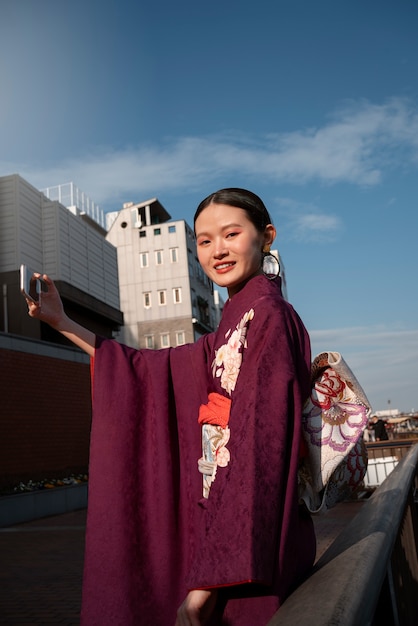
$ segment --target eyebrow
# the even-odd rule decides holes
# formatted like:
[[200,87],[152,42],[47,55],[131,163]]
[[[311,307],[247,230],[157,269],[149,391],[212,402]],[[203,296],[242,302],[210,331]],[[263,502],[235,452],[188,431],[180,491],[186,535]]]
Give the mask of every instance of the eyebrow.
[[[243,226],[242,224],[236,223],[229,223],[231,224],[226,224],[226,225],[222,227],[222,231],[229,230],[227,229],[234,228],[242,228]],[[196,238],[203,236],[207,236],[210,234],[206,232],[199,232],[201,233],[196,233]]]

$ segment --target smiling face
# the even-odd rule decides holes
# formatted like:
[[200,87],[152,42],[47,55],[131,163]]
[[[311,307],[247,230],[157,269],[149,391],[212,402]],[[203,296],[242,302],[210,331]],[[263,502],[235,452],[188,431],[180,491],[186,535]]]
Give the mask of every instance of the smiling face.
[[250,278],[261,273],[262,252],[264,245],[272,243],[276,233],[273,225],[268,224],[263,232],[258,231],[243,209],[228,205],[211,203],[201,211],[196,220],[195,227],[198,257],[203,269],[209,278],[219,286],[227,288],[229,297],[233,296],[243,287]]

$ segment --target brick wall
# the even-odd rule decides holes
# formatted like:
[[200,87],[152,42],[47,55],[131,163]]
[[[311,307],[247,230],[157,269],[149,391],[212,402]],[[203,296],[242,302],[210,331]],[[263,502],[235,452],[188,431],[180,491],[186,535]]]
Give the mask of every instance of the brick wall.
[[88,468],[89,440],[91,421],[91,403],[89,365],[41,355],[0,349],[0,490],[22,481],[64,477],[72,473],[86,472]]

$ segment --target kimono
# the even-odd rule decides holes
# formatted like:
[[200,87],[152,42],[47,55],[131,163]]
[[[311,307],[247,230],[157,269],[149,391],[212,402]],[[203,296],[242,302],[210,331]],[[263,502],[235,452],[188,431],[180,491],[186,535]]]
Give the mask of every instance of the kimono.
[[[298,315],[281,295],[280,280],[270,281],[263,275],[254,277],[225,306],[218,330],[191,344],[157,351],[133,349],[98,337],[94,361],[93,408],[90,461],[89,496],[81,625],[86,626],[174,626],[177,610],[190,589],[218,588],[218,604],[210,624],[220,626],[250,626],[266,624],[286,597],[310,569],[315,558],[315,538],[311,517],[299,503],[297,477],[301,453],[301,417],[304,403],[310,392],[310,348],[308,335]],[[223,426],[217,425],[217,412],[223,413]]]

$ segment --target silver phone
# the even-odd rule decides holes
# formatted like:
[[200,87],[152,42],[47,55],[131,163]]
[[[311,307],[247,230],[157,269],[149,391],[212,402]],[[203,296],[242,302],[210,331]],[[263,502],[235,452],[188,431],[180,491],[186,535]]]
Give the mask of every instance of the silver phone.
[[28,299],[35,303],[39,303],[41,297],[42,289],[42,283],[41,279],[33,276],[34,272],[28,268],[24,263],[20,267],[20,289],[23,296]]

